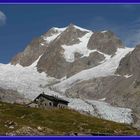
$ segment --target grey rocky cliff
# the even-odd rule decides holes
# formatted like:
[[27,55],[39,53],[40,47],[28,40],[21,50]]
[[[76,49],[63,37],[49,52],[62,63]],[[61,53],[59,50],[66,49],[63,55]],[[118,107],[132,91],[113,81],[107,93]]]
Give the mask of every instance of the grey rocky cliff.
[[62,56],[64,50],[60,47],[56,47],[56,45],[58,46],[59,44],[53,44],[49,46],[47,50],[42,56],[39,61],[37,65],[37,68],[39,72],[45,72],[50,76],[57,78],[63,78],[61,77],[65,76],[66,72],[68,71],[68,67],[69,63],[65,61],[64,56],[63,58],[63,54]]
[[140,45],[137,45],[135,49],[125,57],[122,59],[117,70],[116,71],[117,74],[124,75],[131,75],[135,76],[135,77],[137,80],[140,79]]

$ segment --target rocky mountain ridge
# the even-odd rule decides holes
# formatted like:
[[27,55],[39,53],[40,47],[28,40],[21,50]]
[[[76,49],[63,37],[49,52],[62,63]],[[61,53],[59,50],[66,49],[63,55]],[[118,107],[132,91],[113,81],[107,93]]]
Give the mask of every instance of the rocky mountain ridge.
[[[22,53],[18,54],[12,59],[11,63],[15,65],[15,64],[19,64],[23,66],[28,66],[32,64],[39,56],[41,56],[39,62],[38,60],[37,68],[39,72],[46,72],[48,75],[56,78],[69,77],[85,69],[87,69],[98,65],[108,56],[114,55],[117,50],[117,48],[124,48],[123,44],[118,37],[114,36],[116,35],[110,31],[100,32],[94,32],[84,29],[81,28],[72,24],[71,23],[68,27],[60,29],[58,28],[53,28],[51,29],[46,33],[42,36],[32,41]],[[50,41],[48,38],[50,38],[51,37]]]

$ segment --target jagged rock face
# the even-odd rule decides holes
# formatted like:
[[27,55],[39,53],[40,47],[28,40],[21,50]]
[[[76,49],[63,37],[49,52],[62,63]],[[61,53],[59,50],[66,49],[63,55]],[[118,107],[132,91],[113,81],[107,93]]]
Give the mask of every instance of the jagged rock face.
[[138,81],[140,78],[140,45],[137,45],[135,49],[125,57],[122,59],[116,72],[117,74],[124,75],[131,75],[135,76],[135,77]]
[[60,78],[64,77],[68,70],[68,66],[69,66],[68,62],[66,62],[62,54],[63,54],[63,49],[60,47],[56,47],[57,44],[54,44],[50,46],[49,47],[47,50],[40,59],[37,65],[37,68],[39,72],[43,72],[43,71],[47,73],[48,75],[56,78]]
[[80,38],[86,34],[87,33],[89,32],[85,31],[81,31],[80,29],[74,28],[76,27],[72,24],[70,24],[64,32],[63,31],[60,37],[59,35],[59,37],[55,42],[56,45],[57,43],[61,45],[68,45],[68,46],[79,43],[80,42],[79,38]]
[[31,65],[34,61],[38,59],[38,58],[46,49],[48,45],[46,44],[42,37],[40,37],[38,38],[33,40],[27,47],[24,51],[18,54],[12,59],[11,63],[14,65],[19,64],[23,66],[27,66]]
[[96,49],[104,53],[111,55],[115,54],[115,53],[117,50],[117,48],[124,48],[124,46],[121,40],[117,37],[116,37],[114,33],[110,31],[107,31],[103,32],[95,32],[91,37],[88,44],[88,48],[91,49]]

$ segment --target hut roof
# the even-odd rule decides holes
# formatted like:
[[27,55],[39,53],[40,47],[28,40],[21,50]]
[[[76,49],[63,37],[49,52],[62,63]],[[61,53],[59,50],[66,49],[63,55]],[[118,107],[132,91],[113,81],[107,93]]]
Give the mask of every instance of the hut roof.
[[43,93],[40,94],[40,95],[36,97],[34,101],[36,101],[36,99],[40,99],[38,98],[43,97],[49,100],[62,103],[66,104],[70,103],[69,102],[61,98],[60,98],[53,96],[48,95]]

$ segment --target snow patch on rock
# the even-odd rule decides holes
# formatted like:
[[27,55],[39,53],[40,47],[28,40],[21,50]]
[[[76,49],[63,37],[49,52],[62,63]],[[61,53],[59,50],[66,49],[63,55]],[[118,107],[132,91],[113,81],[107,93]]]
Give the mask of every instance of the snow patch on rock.
[[89,32],[85,35],[83,37],[79,38],[80,42],[80,43],[68,46],[69,45],[62,45],[62,47],[64,50],[64,57],[67,62],[74,62],[75,60],[75,53],[78,53],[82,55],[81,57],[87,57],[91,54],[89,53],[95,52],[99,52],[99,53],[104,55],[106,59],[110,58],[112,56],[103,53],[95,49],[93,50],[88,49],[87,45],[91,36],[92,36],[93,32],[89,31],[91,32]]
[[105,33],[109,31],[106,30],[105,31],[101,31],[101,33]]
[[134,76],[132,75],[127,75],[129,74],[123,76],[126,78],[128,78]]
[[43,39],[47,42],[45,43],[50,43],[51,42],[61,34],[59,33],[55,33],[57,34],[53,34],[52,36],[47,37],[43,37]]
[[64,57],[67,62],[74,62],[74,55],[76,52],[79,53],[84,56],[89,56],[90,53],[94,51],[88,49],[87,46],[89,40],[92,34],[92,32],[91,32],[89,33],[88,33],[82,37],[80,39],[79,37],[80,43],[79,44],[75,44],[70,46],[66,45],[62,45],[62,47],[64,50]]
[[55,31],[55,33],[54,33],[49,36],[43,36],[43,39],[47,42],[45,43],[50,43],[51,42],[59,36],[66,28],[67,27],[61,28],[54,27],[51,29]]
[[92,31],[82,28],[78,26],[74,25],[74,27],[82,31],[91,32],[92,32]]

